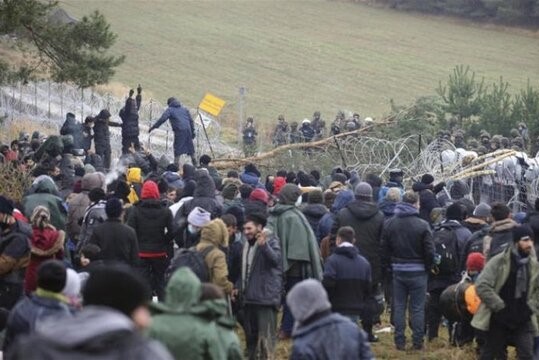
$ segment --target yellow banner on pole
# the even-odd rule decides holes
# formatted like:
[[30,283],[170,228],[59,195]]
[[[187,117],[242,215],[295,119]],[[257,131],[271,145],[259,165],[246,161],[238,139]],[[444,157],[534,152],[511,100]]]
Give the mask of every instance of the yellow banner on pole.
[[224,100],[217,97],[210,93],[206,93],[199,105],[199,109],[209,114],[214,116],[218,116],[220,113],[225,104]]

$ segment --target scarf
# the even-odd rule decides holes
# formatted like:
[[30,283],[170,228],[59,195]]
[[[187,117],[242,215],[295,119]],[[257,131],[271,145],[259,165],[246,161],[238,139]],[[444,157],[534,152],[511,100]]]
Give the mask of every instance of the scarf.
[[523,257],[519,254],[516,243],[512,250],[512,254],[516,262],[517,268],[516,278],[515,293],[515,299],[519,299],[527,293],[528,281],[528,268],[527,264],[529,263],[530,256]]
[[35,295],[44,298],[56,300],[60,302],[65,304],[69,303],[69,299],[64,295],[62,293],[58,293],[46,290],[38,287],[35,292]]

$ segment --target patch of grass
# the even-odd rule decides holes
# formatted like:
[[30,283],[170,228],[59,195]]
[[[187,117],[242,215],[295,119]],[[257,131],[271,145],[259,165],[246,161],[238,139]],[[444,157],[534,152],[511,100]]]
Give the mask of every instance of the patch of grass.
[[535,85],[539,80],[539,43],[537,33],[491,26],[487,27],[440,18],[369,7],[363,4],[315,0],[298,1],[144,1],[62,0],[61,5],[73,15],[78,17],[95,9],[104,13],[118,37],[116,51],[126,55],[126,62],[118,70],[114,80],[134,88],[139,82],[163,103],[170,96],[176,96],[189,106],[196,106],[207,90],[228,101],[221,117],[228,127],[237,129],[239,109],[239,86],[246,86],[245,113],[261,125],[261,140],[266,138],[279,113],[284,113],[289,121],[298,121],[311,116],[314,110],[321,110],[326,121],[332,121],[338,109],[357,111],[363,116],[380,116],[387,111],[390,97],[403,104],[420,95],[433,94],[439,80],[445,80],[455,64],[467,64],[489,83],[496,81],[501,75],[517,90],[524,87],[529,77]]

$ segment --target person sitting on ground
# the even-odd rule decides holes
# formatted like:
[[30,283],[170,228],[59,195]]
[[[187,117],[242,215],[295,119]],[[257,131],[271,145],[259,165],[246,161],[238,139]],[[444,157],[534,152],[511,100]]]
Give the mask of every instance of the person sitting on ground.
[[365,333],[355,324],[347,318],[331,311],[331,306],[326,292],[319,281],[312,279],[307,279],[294,286],[286,297],[287,303],[296,321],[293,333],[293,345],[290,359],[294,360],[305,359],[327,360],[332,359],[374,359]]

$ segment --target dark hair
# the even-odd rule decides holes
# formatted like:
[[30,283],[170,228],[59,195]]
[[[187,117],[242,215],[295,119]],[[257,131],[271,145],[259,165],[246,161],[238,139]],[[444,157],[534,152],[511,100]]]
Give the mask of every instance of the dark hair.
[[320,173],[319,171],[315,169],[310,172],[310,175],[317,181],[319,181],[321,177]]
[[336,236],[340,238],[344,242],[354,243],[355,241],[355,233],[354,229],[350,226],[343,226],[338,229]]
[[465,215],[465,206],[457,202],[456,202],[452,204],[446,209],[446,219],[448,220],[452,220],[461,221],[464,219]]
[[80,253],[91,261],[95,261],[100,260],[100,258],[101,248],[98,246],[94,244],[85,244],[81,249]]
[[511,212],[510,208],[506,205],[505,204],[500,202],[497,202],[491,205],[491,213],[494,220],[495,221],[500,221],[508,218],[508,217]]
[[64,263],[58,260],[47,260],[40,265],[37,269],[37,286],[42,289],[57,293],[60,293],[65,286],[67,277],[66,270]]
[[224,222],[227,227],[232,226],[237,226],[237,220],[235,216],[231,214],[225,214],[221,216],[221,220]]
[[253,189],[250,185],[246,184],[242,184],[239,188],[240,195],[242,199],[248,199]]
[[101,188],[95,188],[91,190],[90,191],[88,194],[89,200],[92,202],[96,202],[105,199],[106,193],[105,195],[105,191]]
[[284,179],[287,175],[287,171],[283,169],[279,170],[278,170],[276,174],[277,177],[284,177]]
[[201,165],[208,165],[212,160],[210,156],[206,154],[205,154],[200,157],[199,161]]
[[162,194],[167,193],[169,188],[169,186],[166,180],[162,178],[161,178],[157,181],[158,189],[159,193]]
[[404,193],[402,197],[402,202],[410,204],[415,204],[419,201],[419,197],[417,193],[414,192],[409,190]]
[[239,175],[237,171],[235,170],[231,170],[227,172],[227,177],[230,178],[239,178]]
[[252,222],[257,225],[262,225],[260,226],[265,227],[267,223],[267,216],[261,213],[251,213],[245,217],[245,223],[250,222]]

